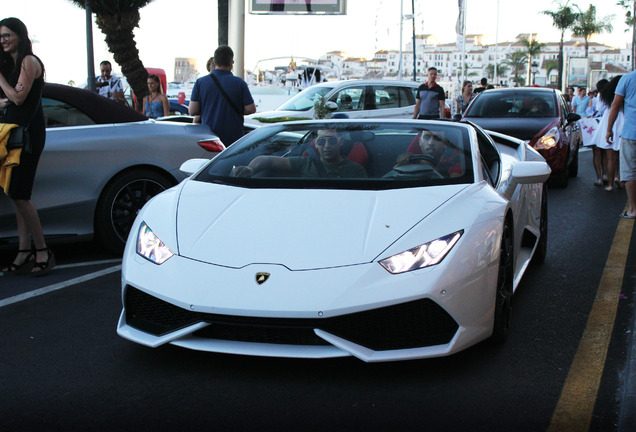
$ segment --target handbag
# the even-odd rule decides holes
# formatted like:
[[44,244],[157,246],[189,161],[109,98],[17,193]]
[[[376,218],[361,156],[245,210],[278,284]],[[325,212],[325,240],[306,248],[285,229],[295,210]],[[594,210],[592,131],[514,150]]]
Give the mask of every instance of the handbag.
[[6,146],[7,151],[22,148],[23,152],[31,152],[31,148],[30,139],[28,128],[21,126],[19,126],[12,129],[9,136]]
[[[35,110],[31,116],[27,125],[25,126],[20,126],[13,128],[10,132],[9,138],[7,142],[6,147],[7,151],[22,148],[22,151],[29,153],[31,152],[31,147],[30,136],[28,128],[30,125],[41,103],[41,93],[39,100]],[[6,114],[6,107],[5,112]]]

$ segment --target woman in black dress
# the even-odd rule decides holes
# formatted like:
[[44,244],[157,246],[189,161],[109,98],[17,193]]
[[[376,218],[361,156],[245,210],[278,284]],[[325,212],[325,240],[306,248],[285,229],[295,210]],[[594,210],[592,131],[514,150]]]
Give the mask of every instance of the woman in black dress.
[[9,190],[4,192],[12,199],[15,205],[19,240],[19,251],[13,263],[1,269],[5,275],[11,275],[28,273],[39,275],[47,274],[56,265],[53,254],[46,244],[37,211],[30,200],[36,169],[45,141],[45,127],[41,101],[42,90],[44,83],[44,67],[40,59],[33,55],[32,46],[27,29],[23,22],[16,18],[7,18],[0,21],[0,98],[1,122],[17,124],[28,128],[31,145],[31,153],[23,150],[20,161],[20,165],[13,168]]

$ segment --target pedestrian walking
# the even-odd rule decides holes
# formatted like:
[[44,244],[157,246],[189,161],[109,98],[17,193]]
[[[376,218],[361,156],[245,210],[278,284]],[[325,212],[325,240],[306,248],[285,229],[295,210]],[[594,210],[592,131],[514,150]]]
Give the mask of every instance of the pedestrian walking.
[[11,198],[15,206],[18,235],[19,239],[17,256],[10,264],[2,268],[4,276],[30,273],[40,275],[48,273],[55,265],[54,254],[46,245],[40,220],[36,209],[30,200],[37,166],[45,143],[45,125],[41,100],[44,83],[44,66],[40,59],[34,55],[26,26],[18,18],[6,18],[0,21],[0,103],[2,122],[21,126],[28,130],[30,141],[30,150],[23,147],[19,164],[12,169],[9,186],[4,192]]
[[615,90],[622,75],[618,75],[608,82],[601,86],[597,85],[599,92],[595,99],[596,103],[595,108],[596,112],[600,115],[600,122],[592,138],[593,143],[599,151],[603,152],[604,169],[607,174],[607,180],[608,184],[605,188],[606,191],[613,191],[615,187],[620,188],[622,187],[619,174],[617,167],[619,151],[619,138],[622,134],[624,119],[624,115],[623,110],[619,111],[618,115],[613,127],[613,135],[615,138],[611,144],[607,142],[605,136],[611,107],[615,94]]
[[[594,183],[595,186],[601,186],[608,181],[607,176],[607,167],[606,154],[603,150],[605,142],[604,131],[599,134],[599,125],[602,112],[598,114],[600,110],[606,109],[601,103],[599,98],[593,98],[588,101],[588,108],[593,105],[593,109],[586,111],[587,117],[581,119],[580,122],[583,142],[584,146],[591,147],[593,152],[593,164],[597,178]],[[601,91],[609,82],[605,79],[601,79],[596,84],[597,91]],[[601,148],[600,144],[604,145]]]
[[578,92],[578,96],[572,100],[573,110],[582,117],[587,117],[587,107],[589,106],[590,98],[587,94],[586,87],[579,87]]
[[243,136],[243,116],[256,112],[255,103],[246,83],[242,78],[234,76],[231,71],[234,63],[234,53],[228,45],[221,45],[214,52],[214,70],[209,74],[199,79],[195,82],[190,101],[189,112],[192,116],[201,115],[201,123],[209,125],[211,131],[217,135],[227,147]]
[[573,111],[574,111],[573,105],[572,104],[574,100],[575,96],[575,91],[573,87],[567,87],[567,94],[566,92],[567,97],[566,99],[569,103],[570,110]]
[[474,94],[476,95],[488,89],[488,82],[487,78],[483,77],[480,81],[481,86],[474,89]]
[[621,180],[625,182],[625,188],[627,192],[628,200],[628,209],[619,216],[625,218],[636,219],[636,71],[633,71],[621,77],[618,83],[608,119],[606,134],[606,140],[609,144],[620,137],[614,137],[614,132],[613,127],[622,108],[624,115],[624,119],[623,130],[620,139],[620,149],[619,153],[620,175]]
[[416,99],[416,104],[414,110],[413,119],[435,119],[444,118],[445,108],[445,101],[446,97],[444,89],[436,83],[438,69],[434,67],[429,67],[427,75],[427,82],[421,85],[418,89]]
[[470,102],[474,97],[473,89],[473,85],[471,81],[467,80],[463,82],[462,88],[462,92],[456,99],[456,103],[457,113],[463,115]]

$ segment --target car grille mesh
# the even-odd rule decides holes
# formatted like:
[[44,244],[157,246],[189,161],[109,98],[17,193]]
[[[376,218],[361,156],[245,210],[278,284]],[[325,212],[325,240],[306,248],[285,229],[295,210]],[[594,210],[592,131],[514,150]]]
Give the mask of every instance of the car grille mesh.
[[150,295],[139,290],[127,286],[124,299],[127,323],[140,330],[156,335],[161,335],[169,333],[199,322],[203,319],[198,314],[178,307]]
[[243,317],[198,313],[186,310],[159,299],[127,285],[124,300],[127,323],[137,329],[158,336],[170,333],[198,322],[211,323],[206,327],[198,331],[193,335],[203,338],[264,343],[298,345],[324,345],[328,343],[314,334],[313,329],[320,329],[349,341],[376,351],[412,348],[445,344],[449,342],[457,331],[458,325],[447,312],[429,298],[346,315],[322,319],[298,319]]

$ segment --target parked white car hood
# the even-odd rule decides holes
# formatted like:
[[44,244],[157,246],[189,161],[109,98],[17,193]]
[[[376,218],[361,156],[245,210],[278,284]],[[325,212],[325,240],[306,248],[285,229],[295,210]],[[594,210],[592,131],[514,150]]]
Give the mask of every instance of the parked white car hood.
[[371,262],[389,246],[413,226],[466,186],[460,185],[399,190],[371,191],[293,189],[249,189],[187,180],[181,192],[177,213],[177,234],[179,254],[185,257],[224,266],[238,268],[255,263],[284,265],[292,270],[326,268]]

